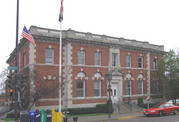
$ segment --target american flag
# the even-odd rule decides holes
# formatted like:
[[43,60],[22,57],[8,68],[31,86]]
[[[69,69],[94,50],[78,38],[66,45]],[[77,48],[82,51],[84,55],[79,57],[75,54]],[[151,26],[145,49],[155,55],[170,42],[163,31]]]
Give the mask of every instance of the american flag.
[[63,18],[63,1],[65,0],[61,0],[61,6],[60,10],[59,21],[62,22]]
[[32,36],[29,32],[25,26],[24,27],[22,34],[22,38],[23,37],[33,44],[34,45],[35,44],[34,40]]

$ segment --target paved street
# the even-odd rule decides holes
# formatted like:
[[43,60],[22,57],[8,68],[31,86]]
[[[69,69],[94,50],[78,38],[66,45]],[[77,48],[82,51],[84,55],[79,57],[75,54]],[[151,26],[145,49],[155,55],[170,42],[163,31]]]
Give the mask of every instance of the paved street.
[[171,116],[166,115],[168,116],[158,117],[147,117],[143,116],[135,118],[128,119],[118,120],[109,120],[105,121],[107,120],[103,121],[98,121],[101,122],[179,122],[179,115],[169,115]]

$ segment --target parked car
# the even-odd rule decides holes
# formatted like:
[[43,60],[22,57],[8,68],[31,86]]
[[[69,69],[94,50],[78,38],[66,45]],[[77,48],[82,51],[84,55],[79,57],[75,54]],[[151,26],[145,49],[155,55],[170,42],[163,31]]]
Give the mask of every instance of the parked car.
[[158,104],[151,108],[144,110],[143,114],[147,116],[147,117],[151,115],[155,115],[162,116],[166,114],[171,114],[171,113],[175,115],[177,115],[179,111],[179,106],[175,106],[174,104],[170,103],[161,103],[163,104]]
[[[179,99],[176,99],[176,105],[179,105]],[[171,100],[168,101],[168,102],[165,103],[173,103],[173,101]]]

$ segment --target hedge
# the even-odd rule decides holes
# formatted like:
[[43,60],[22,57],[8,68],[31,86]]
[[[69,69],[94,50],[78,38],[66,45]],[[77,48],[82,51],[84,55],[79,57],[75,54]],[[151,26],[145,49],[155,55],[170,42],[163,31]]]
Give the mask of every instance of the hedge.
[[100,109],[96,107],[93,107],[89,108],[72,108],[68,109],[69,111],[70,116],[71,115],[80,114],[87,114],[96,113],[100,113]]

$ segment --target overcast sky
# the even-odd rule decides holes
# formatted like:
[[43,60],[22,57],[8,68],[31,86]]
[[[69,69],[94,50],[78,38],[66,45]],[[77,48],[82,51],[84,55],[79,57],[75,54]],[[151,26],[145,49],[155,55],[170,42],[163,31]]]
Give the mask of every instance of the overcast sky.
[[[120,37],[128,39],[134,39],[140,41],[147,41],[152,44],[160,45],[164,45],[165,52],[171,49],[176,50],[179,46],[179,5],[179,0],[64,0],[64,19],[62,23],[62,29],[66,30],[70,28],[77,31],[84,32],[88,32],[116,37]],[[24,25],[29,29],[31,25],[45,28],[58,29],[60,28],[60,24],[58,20],[60,8],[60,0],[19,0],[20,4],[19,15],[19,41],[22,37],[20,36]],[[1,15],[0,24],[0,34],[1,38],[0,57],[0,70],[7,68],[6,61],[11,53],[15,47],[16,37],[16,12],[17,0],[0,0],[0,11]]]

